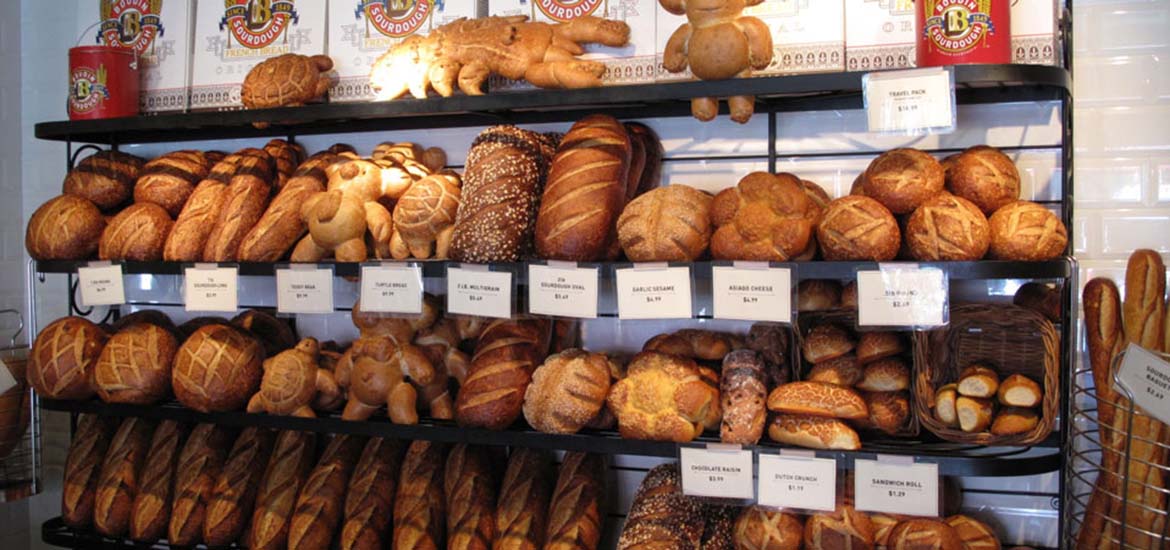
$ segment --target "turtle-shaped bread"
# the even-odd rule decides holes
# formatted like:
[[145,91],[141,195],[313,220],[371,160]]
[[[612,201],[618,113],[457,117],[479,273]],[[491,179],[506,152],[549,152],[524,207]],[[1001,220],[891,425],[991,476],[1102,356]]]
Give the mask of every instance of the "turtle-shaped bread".
[[263,366],[264,373],[259,391],[250,400],[247,407],[249,413],[266,412],[270,414],[306,417],[316,417],[311,405],[317,398],[319,392],[328,396],[335,396],[339,394],[339,389],[331,372],[318,366],[319,344],[315,338],[305,338],[299,342],[295,348],[284,351],[264,361]]
[[256,65],[247,75],[242,85],[241,98],[246,108],[266,108],[302,105],[324,95],[331,85],[331,80],[325,73],[332,69],[334,63],[328,56],[322,55],[308,56],[297,54],[285,54],[266,60]]

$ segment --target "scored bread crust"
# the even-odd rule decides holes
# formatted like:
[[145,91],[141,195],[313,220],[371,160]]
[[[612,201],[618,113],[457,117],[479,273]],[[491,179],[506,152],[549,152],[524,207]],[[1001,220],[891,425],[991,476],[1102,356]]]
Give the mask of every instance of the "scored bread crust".
[[285,548],[291,518],[298,494],[314,465],[316,442],[315,434],[305,432],[285,431],[280,433],[260,481],[248,534],[248,547],[254,550],[277,550]]
[[116,426],[109,419],[92,414],[86,413],[80,415],[75,433],[66,458],[62,486],[62,519],[66,525],[80,529],[87,528],[92,525],[94,514],[94,502],[103,459],[107,452],[110,440]]
[[375,550],[388,546],[388,530],[391,524],[395,494],[405,448],[404,444],[396,440],[372,437],[366,444],[350,478],[348,483],[338,544],[339,550]]
[[210,547],[226,546],[238,540],[243,533],[252,514],[260,479],[264,472],[255,465],[269,462],[276,434],[265,428],[250,427],[243,430],[233,445],[217,478],[207,505],[203,531],[203,541]]
[[540,550],[543,546],[553,485],[555,481],[551,457],[544,451],[527,448],[516,448],[511,452],[500,489],[495,518],[496,539],[492,545],[492,550]]
[[575,433],[596,417],[605,404],[611,385],[609,359],[602,354],[590,353],[580,349],[573,348],[549,357],[535,371],[525,393],[523,409],[524,415],[531,426],[540,431],[550,433]]
[[627,257],[633,262],[674,261],[692,261],[701,257],[707,250],[711,238],[710,213],[712,198],[709,194],[684,185],[674,184],[653,189],[637,197],[626,206],[617,221],[618,238]]
[[769,410],[782,413],[845,419],[865,419],[868,415],[868,410],[863,399],[857,392],[849,388],[829,383],[806,381],[798,381],[780,386],[772,390],[768,397],[767,404]]
[[165,536],[169,517],[176,465],[182,444],[187,432],[187,427],[175,421],[168,420],[159,423],[152,436],[146,462],[140,475],[140,489],[134,498],[129,527],[129,536],[134,540],[142,542],[153,542]]

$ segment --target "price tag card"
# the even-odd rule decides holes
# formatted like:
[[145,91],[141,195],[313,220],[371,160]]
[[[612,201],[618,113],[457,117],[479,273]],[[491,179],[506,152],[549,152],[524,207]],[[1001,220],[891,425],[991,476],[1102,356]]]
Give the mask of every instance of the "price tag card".
[[597,267],[578,267],[576,263],[550,261],[547,265],[528,265],[529,310],[530,314],[578,318],[597,318],[598,304],[599,271]]
[[1126,349],[1124,357],[1115,376],[1115,381],[1129,391],[1135,403],[1142,408],[1144,412],[1164,423],[1170,424],[1170,364],[1159,356],[1131,342]]
[[18,383],[5,363],[0,359],[0,394],[7,392],[10,388],[16,387]]
[[736,445],[710,444],[704,447],[679,447],[682,478],[683,493],[692,496],[748,500],[754,498],[753,452]]
[[185,310],[191,312],[234,312],[238,310],[238,267],[220,267],[215,264],[197,264],[184,269],[184,284]]
[[512,318],[512,273],[504,271],[489,271],[484,265],[482,270],[472,266],[452,267],[447,268],[447,308],[450,313],[501,318]]
[[832,511],[836,509],[837,487],[837,465],[834,459],[817,458],[810,451],[807,456],[791,456],[786,452],[782,454],[759,454],[758,501],[759,505],[786,508],[823,511]]
[[618,296],[619,319],[671,319],[692,317],[692,289],[690,267],[645,266],[616,269],[616,288]]
[[896,457],[884,458],[880,456],[878,460],[855,460],[855,493],[857,510],[918,516],[937,517],[939,513],[939,482],[938,465],[931,463],[914,463],[912,457]]
[[881,266],[879,270],[863,270],[857,272],[858,298],[859,307],[858,324],[862,326],[907,327],[935,327],[947,324],[949,281],[944,271],[936,268],[920,268],[915,265],[898,265],[894,266]]
[[360,277],[360,302],[362,311],[389,313],[418,314],[422,313],[423,293],[423,278],[421,266],[401,264],[362,265]]
[[321,314],[332,313],[334,309],[333,298],[333,270],[329,268],[319,268],[312,265],[302,266],[295,265],[276,270],[277,298],[277,308],[279,313],[292,314]]
[[126,301],[123,283],[123,273],[121,265],[96,262],[84,267],[79,267],[77,273],[79,282],[81,306],[123,305]]
[[731,266],[712,266],[712,274],[714,317],[722,319],[791,323],[791,270],[787,268],[774,268],[765,263],[736,262]]
[[868,74],[863,77],[864,99],[869,132],[911,135],[949,132],[954,130],[956,122],[955,95],[952,71],[947,68],[926,68],[904,71],[886,71]]

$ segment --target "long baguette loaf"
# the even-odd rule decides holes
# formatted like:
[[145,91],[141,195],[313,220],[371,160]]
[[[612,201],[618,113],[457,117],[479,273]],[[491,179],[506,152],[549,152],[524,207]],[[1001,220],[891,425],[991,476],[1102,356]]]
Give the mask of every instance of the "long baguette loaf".
[[445,445],[427,441],[414,441],[409,447],[404,459],[394,505],[393,522],[393,550],[437,550],[444,547],[445,521],[444,496],[444,465],[447,452]]
[[117,537],[127,533],[129,525],[133,502],[139,487],[139,478],[154,428],[153,422],[139,418],[128,418],[123,421],[111,442],[103,461],[95,495],[94,510],[94,526],[96,531],[106,536]]
[[493,460],[488,448],[457,444],[448,455],[444,475],[445,506],[447,511],[447,550],[490,550],[495,537],[495,512],[497,481],[495,477]]
[[266,428],[250,427],[242,431],[236,440],[216,481],[206,509],[206,516],[203,527],[203,540],[209,547],[225,546],[239,540],[251,517],[256,496],[263,471],[256,465],[268,462],[274,444],[275,434]]
[[95,494],[100,473],[102,461],[107,452],[110,440],[116,426],[107,418],[91,414],[82,414],[78,421],[77,428],[66,458],[62,487],[62,518],[65,524],[74,528],[83,529],[92,526]]
[[188,262],[201,261],[210,231],[208,229],[213,226],[220,214],[227,192],[227,187],[225,183],[208,178],[199,183],[187,201],[168,235],[163,252],[163,259],[167,261]]
[[367,443],[349,481],[344,508],[344,518],[339,539],[339,550],[376,550],[384,547],[392,517],[394,499],[405,446],[399,441],[373,437]]
[[248,547],[254,550],[283,550],[286,545],[290,521],[298,493],[314,464],[316,441],[315,435],[307,432],[284,431],[280,433],[260,483],[248,536]]
[[510,455],[497,501],[495,522],[497,535],[491,550],[540,550],[543,546],[553,480],[552,462],[547,452],[526,448],[516,448]]
[[324,191],[327,183],[326,168],[339,160],[338,156],[326,151],[315,155],[303,163],[281,189],[255,225],[244,237],[239,247],[239,260],[253,262],[274,262],[280,260],[304,235],[307,229],[300,213],[301,207],[307,198],[315,193]]
[[544,550],[595,550],[598,546],[604,525],[604,497],[606,462],[602,455],[574,452],[565,453],[559,472],[550,507]]
[[210,262],[237,261],[240,244],[246,235],[257,223],[266,209],[271,191],[269,181],[260,175],[246,172],[245,161],[241,161],[240,172],[235,175],[227,189],[218,219],[212,229],[203,252],[203,260]]
[[177,463],[170,522],[168,528],[168,543],[174,546],[190,546],[198,543],[202,534],[206,508],[217,477],[223,465],[234,435],[228,429],[210,424],[200,424],[194,428],[184,444]]
[[330,546],[341,518],[345,490],[354,467],[362,451],[365,441],[355,436],[337,435],[329,443],[298,495],[289,529],[288,550],[327,550]]
[[169,518],[176,464],[183,441],[186,436],[187,426],[174,421],[162,421],[155,430],[147,454],[147,459],[140,476],[140,489],[133,501],[129,527],[130,538],[142,542],[153,542],[165,536]]

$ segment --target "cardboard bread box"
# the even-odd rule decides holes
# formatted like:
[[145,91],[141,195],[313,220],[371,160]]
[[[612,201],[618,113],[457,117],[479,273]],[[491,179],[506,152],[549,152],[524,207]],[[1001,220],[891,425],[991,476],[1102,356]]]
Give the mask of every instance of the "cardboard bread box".
[[773,61],[766,69],[754,72],[757,76],[845,71],[845,21],[844,0],[769,0],[761,4],[746,9],[744,13],[759,18],[771,29],[774,49]]
[[1013,0],[1011,7],[1011,27],[1013,63],[1025,64],[1062,65],[1062,56],[1059,41],[1059,24],[1062,3],[1055,0]]
[[850,71],[862,71],[912,68],[916,65],[915,0],[845,0],[846,36],[846,69]]

